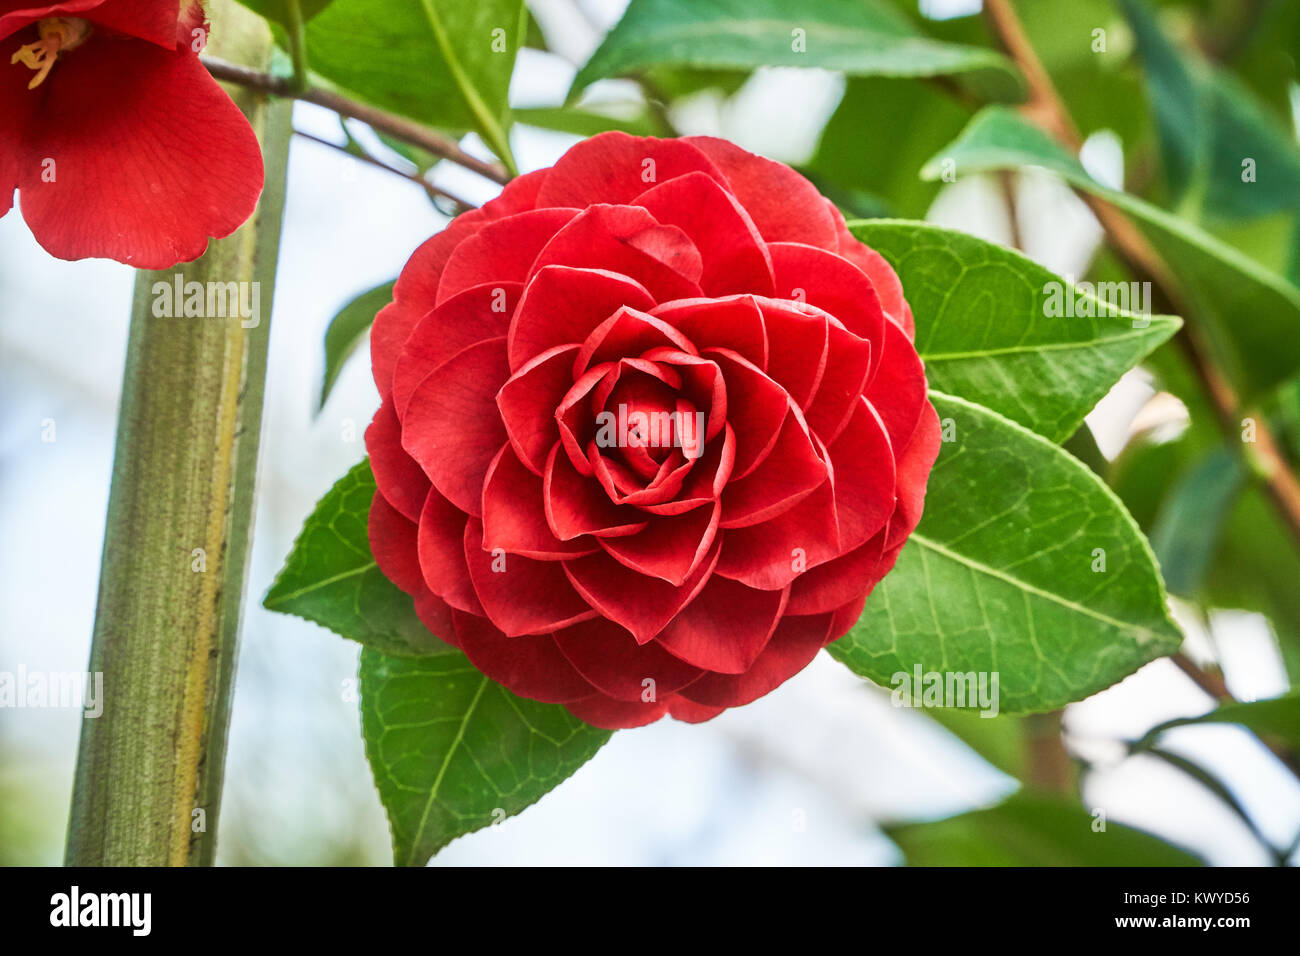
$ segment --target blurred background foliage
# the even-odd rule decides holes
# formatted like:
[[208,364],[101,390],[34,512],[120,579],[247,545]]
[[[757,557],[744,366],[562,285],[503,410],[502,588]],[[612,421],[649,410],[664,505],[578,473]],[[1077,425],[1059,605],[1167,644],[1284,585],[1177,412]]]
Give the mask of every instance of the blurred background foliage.
[[[697,730],[664,725],[620,736],[556,794],[507,825],[457,841],[436,862],[905,862],[916,864],[1294,863],[1300,834],[1300,696],[1300,547],[1268,500],[1248,444],[1226,436],[1185,353],[1171,341],[1119,384],[1066,447],[1108,481],[1154,544],[1201,680],[1160,660],[1118,686],[1056,714],[988,719],[964,712],[898,710],[881,691],[817,662],[807,681]],[[386,0],[312,0],[298,25],[282,1],[242,0],[277,23],[281,74],[290,74],[294,42],[304,43],[313,82],[414,119],[513,169],[545,166],[577,138],[614,128],[645,136],[711,132],[798,166],[851,217],[925,218],[1020,248],[1057,272],[1095,281],[1134,280],[1087,210],[1054,176],[1032,167],[947,180],[921,177],[985,106],[1021,104],[1027,89],[977,0],[546,0],[394,5]],[[391,280],[405,254],[457,210],[441,194],[420,205],[419,190],[376,164],[477,203],[493,189],[421,150],[311,107],[299,107],[290,202],[272,347],[263,483],[219,858],[225,864],[386,862],[385,824],[365,768],[348,681],[355,677],[355,648],[302,623],[253,607],[312,500],[363,453],[357,438],[376,402],[364,366],[365,311],[343,305]],[[1287,0],[1013,0],[1013,9],[1082,138],[1081,162],[1095,181],[1141,198],[1237,249],[1281,284],[1300,282],[1299,3]],[[5,411],[0,479],[6,516],[27,511],[5,553],[0,665],[82,667],[94,590],[62,610],[14,608],[41,568],[54,576],[68,547],[92,583],[103,496],[93,485],[49,481],[50,469],[79,468],[105,486],[120,343],[73,361],[54,356],[78,312],[127,293],[116,267],[100,264],[76,272],[83,288],[43,334],[17,308],[2,319]],[[70,716],[0,711],[0,864],[58,861],[76,726]],[[1300,380],[1291,376],[1249,411],[1271,427],[1291,468],[1300,467]],[[27,265],[40,255],[7,218],[0,226],[5,302],[42,302]],[[60,458],[33,445],[33,417],[61,407]],[[1233,314],[1277,337],[1300,337],[1273,315]],[[791,50],[793,29],[810,37],[806,54]],[[477,40],[502,28],[505,52]],[[1242,156],[1255,160],[1255,180],[1242,181]],[[116,316],[94,335],[113,343]]]

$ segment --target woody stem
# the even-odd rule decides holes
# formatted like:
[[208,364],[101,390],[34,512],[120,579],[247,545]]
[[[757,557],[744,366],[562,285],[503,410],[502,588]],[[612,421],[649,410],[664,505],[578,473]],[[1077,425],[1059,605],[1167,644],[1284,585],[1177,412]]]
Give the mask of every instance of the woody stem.
[[[103,675],[103,715],[83,722],[73,793],[66,860],[71,865],[205,865],[214,858],[235,657],[252,524],[254,483],[262,412],[270,312],[281,221],[290,120],[288,103],[274,103],[263,93],[235,89],[234,96],[264,146],[266,187],[252,220],[195,261],[165,273],[138,273],[130,330],[89,670]],[[225,318],[181,319],[156,315],[156,286],[245,284],[259,309]],[[214,0],[209,11],[223,49],[252,63],[269,64],[273,44],[265,23],[232,0]]]

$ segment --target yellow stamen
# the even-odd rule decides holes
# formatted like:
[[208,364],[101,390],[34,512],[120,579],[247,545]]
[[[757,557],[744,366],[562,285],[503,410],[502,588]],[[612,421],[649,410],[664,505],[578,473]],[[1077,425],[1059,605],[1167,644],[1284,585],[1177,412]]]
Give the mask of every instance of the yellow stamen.
[[13,54],[10,61],[11,65],[20,63],[38,72],[28,85],[29,90],[35,89],[46,79],[61,53],[72,50],[84,43],[92,31],[89,21],[79,18],[54,18],[41,19],[37,24],[40,40],[21,47]]

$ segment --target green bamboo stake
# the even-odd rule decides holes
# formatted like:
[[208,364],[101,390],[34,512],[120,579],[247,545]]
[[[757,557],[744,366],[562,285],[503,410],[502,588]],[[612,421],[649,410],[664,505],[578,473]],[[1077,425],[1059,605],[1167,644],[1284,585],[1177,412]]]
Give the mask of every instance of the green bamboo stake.
[[[291,104],[235,87],[228,89],[263,143],[267,185],[253,219],[191,264],[137,275],[89,669],[104,674],[104,714],[83,722],[72,801],[66,862],[70,865],[208,865],[213,862],[240,615],[250,543],[271,305],[282,214]],[[263,71],[269,67],[273,43],[266,23],[231,0],[211,0],[212,53]],[[204,290],[204,317],[185,316],[185,300],[195,288]]]

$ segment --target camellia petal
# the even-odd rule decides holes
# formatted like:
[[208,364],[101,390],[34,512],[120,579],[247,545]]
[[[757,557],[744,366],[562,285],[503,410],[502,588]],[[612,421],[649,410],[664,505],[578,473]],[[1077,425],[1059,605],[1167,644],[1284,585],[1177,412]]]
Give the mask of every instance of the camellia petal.
[[485,614],[503,633],[511,637],[530,634],[547,633],[596,616],[596,612],[582,600],[569,584],[560,563],[506,554],[500,549],[486,550],[482,522],[471,517],[465,526],[464,545],[470,578]]
[[521,284],[490,282],[463,290],[427,314],[411,331],[402,347],[393,372],[393,398],[399,417],[404,415],[411,394],[431,369],[435,368],[467,347],[486,340],[504,336],[522,288]]
[[581,213],[577,210],[548,208],[527,211],[489,223],[458,244],[448,259],[440,277],[437,294],[437,305],[468,288],[492,282],[524,282],[530,273],[539,253],[566,224]]
[[760,591],[719,576],[714,576],[700,593],[658,636],[657,642],[674,655],[708,672],[719,674],[743,674],[751,668],[771,637],[781,618],[788,595],[788,591]]
[[408,594],[417,594],[425,588],[417,553],[417,524],[408,519],[390,505],[382,495],[376,495],[372,502],[368,522],[368,531],[372,544],[372,553],[376,563],[387,578]]
[[580,347],[575,345],[560,345],[536,356],[511,376],[501,387],[495,399],[510,442],[524,464],[537,475],[543,475],[549,453],[560,437],[554,411],[572,385],[572,369]]
[[558,265],[549,265],[537,271],[530,280],[512,320],[508,337],[511,369],[517,369],[535,356],[554,346],[584,342],[592,331],[621,308],[648,309],[654,305],[654,299],[642,285],[629,277],[599,269],[589,269]]
[[465,552],[466,527],[470,519],[442,496],[436,489],[432,489],[427,498],[419,519],[418,552],[420,565],[428,589],[454,608],[481,615],[485,612],[472,584]]
[[596,204],[627,204],[658,182],[666,182],[693,172],[701,172],[721,182],[724,177],[708,158],[688,140],[672,139],[638,138],[619,132],[610,132],[578,144],[568,151],[552,169],[538,196],[539,205],[553,206],[572,205],[584,207]]
[[730,190],[750,216],[767,242],[800,242],[831,249],[837,245],[838,237],[834,220],[818,190],[806,178],[783,164],[750,153],[725,140],[711,137],[688,137],[687,141],[698,148],[713,161],[726,177]]
[[452,617],[459,646],[479,670],[514,693],[549,703],[567,703],[589,696],[592,692],[591,685],[569,663],[550,634],[515,637],[506,636],[489,621],[481,617],[454,611]]
[[429,373],[412,394],[403,421],[402,444],[442,493],[460,509],[472,515],[479,515],[483,481],[489,465],[508,438],[496,405],[496,395],[509,375],[505,357],[505,341],[503,337],[473,344]]
[[703,671],[666,652],[656,641],[640,645],[625,629],[605,619],[593,619],[556,632],[554,638],[561,651],[580,674],[602,693],[621,701],[644,702],[674,693],[702,675]]
[[766,246],[749,216],[733,197],[706,174],[695,172],[669,180],[636,197],[633,204],[645,207],[662,223],[680,227],[701,251],[704,267],[699,282],[706,295],[716,297],[735,293],[770,294],[775,290],[771,259]]
[[430,487],[429,479],[401,445],[401,426],[390,401],[383,403],[366,431],[365,438],[372,468],[379,491],[399,512],[412,521],[418,520]]
[[[832,315],[850,332],[874,344],[882,341],[885,323],[884,312],[870,279],[858,268],[838,255],[812,246],[794,243],[771,243],[770,248],[779,296],[790,297],[817,307]],[[873,372],[880,359],[877,355],[873,360]]]
[[807,616],[787,616],[780,621],[770,639],[754,662],[743,674],[708,673],[682,691],[682,696],[696,703],[708,706],[727,707],[743,705],[769,693],[808,665],[820,650],[831,638],[834,616],[829,614]]
[[585,210],[562,228],[538,255],[534,263],[534,273],[550,265],[606,270],[625,275],[642,284],[658,302],[700,295],[698,282],[704,269],[700,254],[685,232],[677,227],[658,223],[648,211],[638,206],[597,205]]
[[45,91],[38,116],[28,127],[27,156],[53,160],[55,173],[51,182],[42,178],[49,168],[41,163],[25,163],[18,178],[22,213],[38,242],[54,256],[71,260],[102,255],[142,269],[160,269],[199,257],[210,239],[229,235],[251,216],[264,182],[260,147],[248,121],[194,55],[167,50],[147,41],[129,37],[93,38],[62,58],[35,96]]
[[752,294],[719,298],[702,298],[678,300],[655,307],[651,313],[679,329],[698,349],[714,347],[728,349],[742,356],[761,370],[767,370],[769,353],[768,338],[762,314]]
[[891,324],[885,328],[884,345],[888,360],[884,362],[864,393],[884,423],[895,449],[901,449],[910,438],[926,404],[926,380],[921,362],[902,328]]
[[694,599],[708,582],[717,561],[718,549],[715,545],[708,557],[698,565],[692,576],[679,586],[638,574],[607,555],[596,555],[564,562],[564,568],[574,586],[586,601],[602,615],[628,629],[640,644],[650,641],[688,604]]
[[545,514],[542,479],[523,466],[511,445],[505,445],[490,467],[486,478],[483,499],[483,547],[490,552],[499,549],[507,553],[542,560],[558,560],[597,552],[601,548],[596,540],[583,537],[563,541],[557,538],[551,530]]

